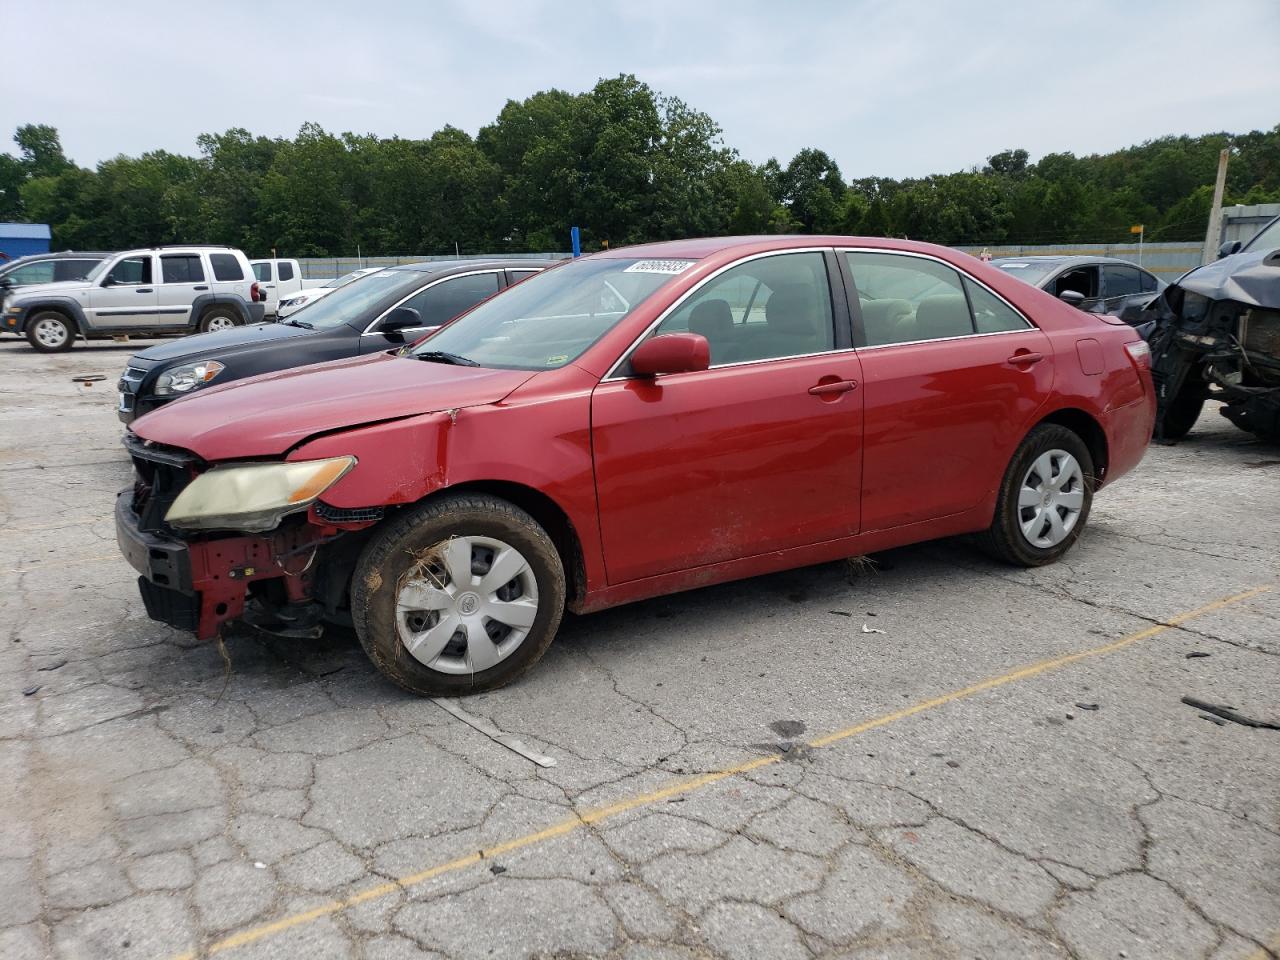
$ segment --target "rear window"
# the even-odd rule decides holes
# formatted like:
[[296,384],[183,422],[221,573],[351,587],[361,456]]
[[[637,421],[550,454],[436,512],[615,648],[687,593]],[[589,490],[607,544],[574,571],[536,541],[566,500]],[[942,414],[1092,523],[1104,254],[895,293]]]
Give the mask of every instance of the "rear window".
[[292,263],[284,261],[278,264],[278,276],[280,281],[291,281],[294,277],[294,271]]
[[244,274],[238,259],[233,254],[225,253],[214,253],[209,256],[215,281],[239,281],[244,279]]

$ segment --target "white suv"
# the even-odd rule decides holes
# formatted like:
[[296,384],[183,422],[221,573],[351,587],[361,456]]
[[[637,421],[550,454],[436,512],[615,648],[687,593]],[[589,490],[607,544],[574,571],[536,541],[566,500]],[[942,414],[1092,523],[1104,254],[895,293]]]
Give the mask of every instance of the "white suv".
[[242,251],[228,247],[174,246],[122,252],[107,258],[83,280],[35,285],[17,290],[5,306],[2,328],[26,336],[31,346],[42,353],[69,350],[77,335],[87,339],[214,331],[263,320],[264,304],[249,261]]

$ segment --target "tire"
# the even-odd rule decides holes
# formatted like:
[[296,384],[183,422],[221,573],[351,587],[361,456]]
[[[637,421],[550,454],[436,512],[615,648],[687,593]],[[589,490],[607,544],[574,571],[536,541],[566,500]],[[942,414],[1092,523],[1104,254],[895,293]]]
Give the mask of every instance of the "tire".
[[39,352],[46,353],[64,352],[70,350],[74,343],[76,332],[76,326],[68,317],[57,311],[47,310],[38,312],[27,320],[25,335],[30,345]]
[[203,333],[227,329],[241,325],[240,320],[233,312],[225,308],[217,307],[208,310],[202,315],[199,324],[199,331]]
[[1201,415],[1206,399],[1206,385],[1197,372],[1187,377],[1178,393],[1166,407],[1156,430],[1156,437],[1166,440],[1180,440],[1188,435]]
[[[503,499],[479,494],[444,495],[390,522],[367,544],[356,565],[351,586],[352,620],[361,643],[372,662],[387,677],[408,691],[425,696],[452,696],[495,689],[513,681],[541,658],[556,634],[563,615],[566,587],[562,561],[549,535],[529,514]],[[513,576],[502,584],[484,580],[495,569]],[[492,613],[511,619],[511,623],[488,617]],[[467,575],[480,578],[463,584]],[[458,578],[449,571],[464,569]]]
[[[988,553],[1012,565],[1027,567],[1042,566],[1056,561],[1068,551],[1081,534],[1088,520],[1095,485],[1094,466],[1088,447],[1074,431],[1056,424],[1042,424],[1031,431],[1017,449],[1002,479],[992,524],[981,538],[981,544]],[[1047,463],[1049,471],[1058,470],[1053,479],[1062,483],[1062,490],[1055,493],[1052,485],[1046,491],[1040,474]],[[1037,502],[1026,503],[1037,492],[1043,498]],[[1057,515],[1062,531],[1052,520]],[[1074,459],[1074,473],[1068,464]],[[1029,526],[1033,533],[1023,532]]]

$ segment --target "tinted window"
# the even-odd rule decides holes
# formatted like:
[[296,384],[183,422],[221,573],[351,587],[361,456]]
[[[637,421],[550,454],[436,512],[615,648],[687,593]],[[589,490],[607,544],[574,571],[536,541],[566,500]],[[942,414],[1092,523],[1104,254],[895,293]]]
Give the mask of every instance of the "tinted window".
[[23,265],[12,270],[4,275],[15,285],[22,285],[53,282],[55,272],[54,261],[40,261]]
[[423,290],[401,305],[416,310],[422,318],[422,327],[439,326],[498,291],[498,277],[495,272],[449,279]]
[[214,278],[219,281],[238,281],[244,279],[244,274],[238,259],[234,255],[226,253],[214,253],[209,256]]
[[975,330],[979,333],[992,333],[1023,329],[1029,326],[1028,322],[1006,303],[988,290],[965,276],[963,280],[973,314]]
[[1158,281],[1153,275],[1144,271],[1139,271],[1141,287],[1141,291],[1145,293],[1155,292],[1158,288]]
[[514,270],[509,271],[510,281],[513,284],[530,277],[541,271],[533,270]]
[[759,258],[729,269],[700,288],[663,321],[653,334],[692,332],[704,336],[710,345],[712,366],[742,362],[807,355],[834,349],[831,301],[824,259],[821,253],[807,252]]
[[306,306],[297,314],[288,318],[285,322],[329,330],[347,322],[363,330],[368,323],[397,300],[423,284],[423,274],[416,271],[389,270],[368,275],[358,283],[350,284]]
[[280,281],[288,281],[294,279],[294,271],[292,263],[285,261],[278,263],[278,276]]
[[251,264],[256,280],[260,282],[270,282],[272,278],[272,266],[270,262],[257,262]]
[[1127,266],[1107,265],[1104,269],[1104,276],[1105,296],[1108,298],[1134,295],[1141,292],[1141,284],[1139,272],[1136,268]]
[[161,260],[163,283],[200,283],[204,281],[204,275],[200,257],[196,255],[162,255]]
[[1099,272],[1097,266],[1087,266],[1069,270],[1063,273],[1052,282],[1050,291],[1055,296],[1060,296],[1063,292],[1072,291],[1080,293],[1087,299],[1093,299],[1099,297]]
[[151,257],[147,256],[124,258],[113,266],[109,275],[109,280],[114,284],[137,285],[151,283]]
[[932,260],[896,254],[847,252],[847,258],[859,299],[866,345],[872,346],[964,336],[975,332],[959,274],[952,268]]
[[70,281],[83,280],[100,261],[92,259],[68,259],[53,261],[55,281]]

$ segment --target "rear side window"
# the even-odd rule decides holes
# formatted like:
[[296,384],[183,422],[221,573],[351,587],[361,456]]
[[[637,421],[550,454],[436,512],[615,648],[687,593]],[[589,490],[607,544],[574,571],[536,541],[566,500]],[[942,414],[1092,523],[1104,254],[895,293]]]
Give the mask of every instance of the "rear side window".
[[1141,292],[1141,284],[1138,271],[1135,267],[1108,265],[1104,267],[1104,296],[1108,298],[1134,295]]
[[402,306],[417,310],[425,327],[440,326],[498,291],[498,277],[495,272],[452,278],[428,287],[406,301]]
[[199,283],[204,281],[204,274],[199,255],[162,255],[161,259],[163,283]]
[[294,277],[294,271],[292,263],[285,261],[278,263],[278,277],[280,281],[291,281]]
[[234,255],[227,253],[212,253],[209,257],[214,277],[218,281],[239,281],[244,279],[244,274],[239,261]]
[[509,271],[510,281],[513,284],[517,283],[522,280],[539,272],[538,270],[513,270]]
[[975,332],[960,274],[949,266],[925,258],[886,253],[867,253],[850,251],[845,253],[858,295],[866,346],[876,346],[950,338],[969,335]]
[[1141,287],[1141,292],[1146,293],[1154,293],[1158,288],[1158,281],[1153,275],[1144,271],[1139,271]]
[[1007,304],[988,290],[965,276],[963,281],[973,314],[976,333],[992,333],[1010,331],[1029,328],[1029,324],[1024,318]]
[[70,281],[83,280],[88,274],[100,261],[91,259],[68,259],[53,261],[54,269],[54,281]]
[[252,266],[256,280],[260,282],[270,282],[272,277],[271,262],[260,262],[258,263],[253,263]]

